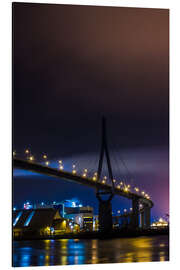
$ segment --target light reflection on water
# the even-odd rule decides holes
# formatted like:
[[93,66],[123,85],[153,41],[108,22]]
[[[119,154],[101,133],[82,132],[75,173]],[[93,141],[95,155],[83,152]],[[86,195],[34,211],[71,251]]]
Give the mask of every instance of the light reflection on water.
[[132,262],[168,261],[169,259],[169,243],[168,236],[156,236],[154,237],[147,237],[127,238],[103,240],[92,239],[92,240],[65,239],[53,240],[20,241],[15,241],[13,244],[13,266],[35,266],[62,265],[85,264],[111,263]]

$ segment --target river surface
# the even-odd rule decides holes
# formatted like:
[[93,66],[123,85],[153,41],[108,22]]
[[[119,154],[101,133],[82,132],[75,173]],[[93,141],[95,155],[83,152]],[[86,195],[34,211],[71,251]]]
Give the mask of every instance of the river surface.
[[69,239],[47,240],[21,241],[13,241],[13,266],[37,266],[60,265],[88,264],[109,263],[136,262],[166,261],[169,260],[169,236],[162,236],[144,237],[144,236],[133,238],[125,238],[102,240],[93,239],[89,240]]

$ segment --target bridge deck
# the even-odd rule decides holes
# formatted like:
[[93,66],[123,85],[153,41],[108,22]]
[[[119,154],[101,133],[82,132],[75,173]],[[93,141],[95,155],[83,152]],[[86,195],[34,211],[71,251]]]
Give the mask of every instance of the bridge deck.
[[[38,164],[35,163],[31,161],[28,161],[20,159],[14,158],[13,161],[13,167],[14,167],[31,171],[37,173],[59,178],[85,185],[89,186],[93,188],[97,188],[106,191],[110,191],[112,186],[105,184],[95,181],[94,182],[92,178],[85,178],[79,175],[70,173],[70,172],[63,171]],[[150,200],[142,196],[135,193],[130,192],[130,191],[126,192],[119,188],[115,187],[114,192],[117,196],[118,195],[125,197],[129,199],[139,199],[142,203],[151,207],[153,206],[153,202]]]

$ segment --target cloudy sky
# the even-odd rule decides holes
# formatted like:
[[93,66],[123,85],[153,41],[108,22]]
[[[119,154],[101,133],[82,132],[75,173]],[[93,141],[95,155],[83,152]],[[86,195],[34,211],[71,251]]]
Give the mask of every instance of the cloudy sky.
[[[81,167],[92,167],[96,172],[100,145],[101,115],[107,116],[108,139],[112,162],[113,172],[116,177],[128,177],[121,161],[123,159],[131,175],[130,181],[150,194],[155,204],[152,212],[154,217],[168,213],[169,193],[169,132],[169,11],[164,9],[150,9],[53,5],[14,3],[13,8],[13,65],[14,71],[13,86],[14,144],[14,148],[19,155],[23,154],[25,148],[29,147],[34,155],[38,157],[44,152],[48,153],[49,159],[54,162],[58,159],[62,159],[67,169],[71,169],[72,163],[77,163]],[[89,204],[97,208],[97,203],[94,191],[82,186],[42,176],[34,175],[14,170],[14,204],[22,204],[25,199],[33,201],[44,200],[60,200],[64,198],[77,197],[85,204]],[[113,209],[129,206],[129,202],[115,196],[113,200]],[[87,194],[90,195],[87,203]]]

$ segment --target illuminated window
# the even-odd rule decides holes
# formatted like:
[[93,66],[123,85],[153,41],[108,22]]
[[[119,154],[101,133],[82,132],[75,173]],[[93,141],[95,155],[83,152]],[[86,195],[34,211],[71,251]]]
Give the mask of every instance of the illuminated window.
[[24,226],[28,226],[35,212],[36,211],[32,211],[31,213],[26,220],[24,224]]
[[23,212],[21,211],[20,211],[15,219],[13,223],[13,226],[15,226],[20,218]]

